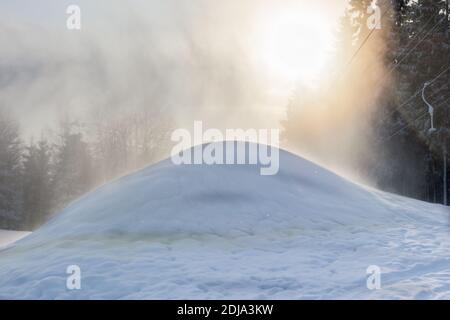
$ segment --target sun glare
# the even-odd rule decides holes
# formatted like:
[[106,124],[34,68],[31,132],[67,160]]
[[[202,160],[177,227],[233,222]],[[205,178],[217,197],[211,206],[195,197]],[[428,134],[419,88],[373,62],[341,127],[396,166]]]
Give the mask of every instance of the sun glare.
[[256,33],[256,51],[260,61],[270,76],[278,81],[285,83],[291,83],[300,81],[308,85],[314,86],[313,82],[317,80],[320,76],[320,72],[326,62],[331,41],[331,32],[323,23],[322,19],[316,18],[306,12],[297,10],[283,12],[271,12],[260,19]]

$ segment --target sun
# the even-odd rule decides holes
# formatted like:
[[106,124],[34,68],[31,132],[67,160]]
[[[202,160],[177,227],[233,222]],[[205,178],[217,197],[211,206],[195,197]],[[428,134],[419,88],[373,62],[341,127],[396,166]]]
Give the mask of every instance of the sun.
[[259,21],[256,36],[256,50],[259,60],[269,75],[278,81],[287,82],[294,82],[301,81],[310,85],[320,77],[320,74],[327,61],[331,39],[331,33],[323,24],[323,19],[313,16],[301,11],[292,11],[276,12],[276,11],[264,15]]

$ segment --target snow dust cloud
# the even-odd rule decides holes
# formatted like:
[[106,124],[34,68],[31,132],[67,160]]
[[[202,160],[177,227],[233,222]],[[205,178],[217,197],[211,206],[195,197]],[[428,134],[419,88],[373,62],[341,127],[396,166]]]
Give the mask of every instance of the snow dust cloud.
[[[283,123],[286,130],[284,142],[289,149],[315,161],[357,181],[372,184],[366,180],[365,168],[377,160],[378,145],[372,130],[372,122],[381,100],[385,98],[390,86],[391,76],[384,63],[387,50],[385,40],[389,33],[391,27],[390,20],[382,16],[388,7],[381,7],[379,12],[381,19],[380,29],[376,29],[372,32],[367,26],[362,26],[360,39],[364,39],[371,33],[367,40],[355,56],[356,50],[360,47],[361,41],[355,43],[351,50],[339,47],[341,39],[337,39],[333,64],[332,72],[325,74],[321,87],[310,88],[300,85],[292,95],[287,112],[287,118]],[[345,31],[341,25],[339,30],[340,34],[352,39],[350,34],[345,35]]]
[[[295,128],[296,144],[285,142],[284,147],[300,151],[326,165],[338,167],[344,163],[349,164],[355,153],[361,154],[370,135],[368,122],[382,88],[377,85],[377,80],[384,71],[382,62],[384,51],[383,32],[376,32],[349,69],[344,65],[350,56],[337,55],[313,78],[295,83],[290,78],[283,82],[281,75],[269,72],[256,53],[260,49],[254,41],[255,26],[262,21],[268,23],[260,30],[271,30],[270,14],[284,9],[288,13],[299,12],[299,18],[315,15],[317,25],[326,25],[332,35],[344,11],[346,0],[323,4],[292,0],[278,1],[175,1],[78,1],[82,15],[82,30],[73,32],[65,28],[67,1],[44,1],[32,11],[19,8],[19,2],[30,3],[24,0],[14,2],[7,0],[0,21],[0,106],[16,113],[26,134],[39,135],[42,129],[53,126],[61,117],[80,117],[86,122],[101,118],[120,118],[123,114],[135,110],[150,110],[158,122],[161,115],[170,120],[173,127],[191,128],[194,120],[203,120],[206,126],[218,128],[282,128],[287,106],[294,107],[296,116],[286,126]],[[335,39],[328,39],[328,55],[334,55]],[[318,34],[315,25],[310,24],[302,34]],[[313,56],[324,53],[312,51],[308,55]],[[384,21],[383,30],[388,28]]]

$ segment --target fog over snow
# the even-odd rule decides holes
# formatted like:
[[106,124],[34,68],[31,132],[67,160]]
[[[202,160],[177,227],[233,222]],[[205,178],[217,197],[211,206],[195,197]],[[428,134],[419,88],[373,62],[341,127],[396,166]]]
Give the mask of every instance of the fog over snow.
[[[157,109],[169,113],[179,126],[190,125],[196,119],[202,119],[211,127],[278,127],[279,121],[283,116],[295,81],[281,74],[277,77],[270,68],[263,54],[272,43],[259,42],[268,29],[276,27],[287,12],[295,12],[295,17],[288,18],[292,26],[285,26],[287,30],[299,27],[304,33],[292,37],[291,42],[314,30],[314,16],[321,16],[325,36],[329,37],[342,11],[345,1],[336,1],[331,5],[312,4],[310,1],[77,1],[81,9],[82,29],[78,33],[66,29],[66,9],[70,1],[22,1],[3,0],[0,14],[0,107],[5,107],[19,114],[26,133],[38,135],[43,127],[51,126],[59,116],[66,114],[85,117],[88,120],[93,108],[104,107],[108,112],[119,113],[134,108]],[[320,38],[319,32],[307,46],[314,48],[318,41],[330,42],[311,56],[327,54],[326,45],[332,45],[329,38]]]

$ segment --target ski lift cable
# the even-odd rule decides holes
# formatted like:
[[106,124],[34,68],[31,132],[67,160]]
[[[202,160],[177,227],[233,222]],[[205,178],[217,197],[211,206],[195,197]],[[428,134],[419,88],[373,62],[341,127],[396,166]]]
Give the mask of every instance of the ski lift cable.
[[[405,50],[405,52],[409,48],[411,44],[413,44],[415,39],[419,36],[423,35],[426,28],[432,20],[434,17],[435,16],[431,16],[420,31],[415,34],[410,40],[408,44],[406,45]],[[399,61],[399,59],[406,53],[400,53],[398,56],[393,59],[393,61]],[[383,75],[379,82],[388,74],[389,74],[394,70],[390,70],[388,73]],[[370,64],[365,70],[364,72],[368,71],[368,70],[371,66]],[[405,57],[401,59],[403,61]],[[408,54],[410,54],[411,50]]]
[[[435,96],[439,95],[442,91],[440,90],[444,89],[448,89],[448,83],[444,83],[440,88],[436,89],[433,90],[431,95],[432,97]],[[439,100],[436,100],[436,103],[440,103]],[[445,98],[445,95],[442,97]],[[448,90],[445,91],[448,92]]]
[[[404,129],[409,126],[410,126],[410,123],[407,123],[407,124],[398,130],[388,137],[377,142],[381,143],[389,140],[398,134]],[[429,84],[431,84],[435,81],[443,74],[448,70],[450,69],[450,64],[449,66],[441,72],[434,78],[430,81],[429,80]],[[421,92],[422,88],[421,87],[418,91],[405,102],[400,106],[400,108],[407,104],[410,101]],[[413,120],[410,122],[412,123],[416,121],[425,116],[429,112],[425,111]]]
[[[363,47],[367,42],[374,32],[376,28],[372,28],[371,30],[363,40],[360,45],[355,51],[345,66],[345,69],[349,69],[347,68],[352,64],[356,57]],[[383,17],[391,8],[392,10],[391,6],[387,6],[389,7],[383,12],[381,16]]]
[[438,21],[425,35],[425,36],[421,38],[421,40],[414,45],[404,56],[404,57],[389,70],[387,74],[388,75],[394,71],[411,53],[418,45],[422,43],[435,28],[446,18],[444,17]]
[[[378,141],[378,143],[382,143],[387,141],[391,139],[395,136],[399,134],[402,131],[409,126],[410,126],[410,123],[407,123],[388,137],[380,141]],[[412,123],[422,118],[428,114],[428,113],[429,112],[425,111],[413,120],[410,122]]]
[[[384,78],[385,77],[391,74],[395,69],[399,67],[404,60],[409,56],[416,47],[424,41],[427,37],[439,24],[441,22],[446,18],[444,17],[438,21],[420,40],[420,41],[415,44],[399,61],[398,63],[397,63],[392,67],[390,69],[386,74],[384,74],[378,83],[380,83]],[[414,41],[413,40],[409,42],[411,43],[410,44]],[[395,109],[392,113],[396,111]],[[414,96],[410,97],[413,98]],[[421,90],[420,88],[419,92]]]
[[[387,76],[391,74],[395,69],[399,67],[402,63],[413,51],[416,47],[424,41],[427,37],[445,18],[444,16],[443,18],[438,21],[431,29],[426,32],[425,36],[422,37],[412,48],[408,50],[406,54],[400,55],[393,60],[399,60],[394,66],[390,68],[388,72],[382,76],[378,84]],[[432,16],[427,22],[420,32],[415,35],[410,41],[406,47],[407,50],[409,47],[419,35],[423,34],[422,32],[424,31],[426,27],[432,19],[435,16]],[[398,58],[403,57],[400,59]]]
[[[415,39],[420,36],[423,35],[425,30],[434,17],[433,14],[427,21],[420,31],[415,34],[410,40],[406,46],[405,49],[405,51],[409,48],[411,44],[413,44]],[[428,31],[425,37],[427,36],[429,32],[430,32],[438,25],[440,21],[436,24],[436,25],[432,27],[432,29]],[[394,60],[399,60],[399,59],[402,55],[403,54],[399,54]],[[408,50],[409,53],[405,55],[408,55],[412,50]],[[400,60],[404,60],[405,57]],[[419,43],[422,42],[421,40]],[[400,64],[401,62],[397,63]]]
[[[448,70],[450,69],[450,65],[448,65],[444,70],[440,72],[437,76],[428,82],[429,86],[430,85],[433,83]],[[399,108],[404,108],[402,107],[408,103],[420,93],[422,89],[422,87],[418,89],[415,94],[411,96],[408,100],[398,107]]]
[[407,48],[413,43],[415,38],[423,33],[428,26],[429,24],[435,16],[433,15],[431,15],[431,16],[427,21],[421,30],[414,35],[409,42],[406,47]]
[[[397,107],[384,117],[389,117],[394,113],[400,109],[401,109],[404,107],[411,101],[418,96],[421,91],[422,91],[422,87],[421,87],[406,101],[399,106]],[[428,82],[430,86],[436,80],[443,74],[448,70],[450,69],[450,64],[446,69],[439,73],[435,78]],[[447,85],[445,85],[438,90],[439,91]]]
[[[446,17],[441,18],[431,29],[426,32],[425,36],[421,38],[421,40],[405,54],[401,54],[394,60],[401,58],[397,64],[393,67],[385,74],[383,75],[379,82],[384,79],[384,77],[392,73],[411,53],[419,44],[423,42],[426,38]],[[366,37],[358,48],[354,53],[347,64],[346,63],[345,69],[347,69],[355,59],[358,54],[362,48],[367,42],[375,30],[375,28],[373,28]],[[410,48],[409,47],[419,35],[422,35],[426,28],[429,24],[434,16],[431,16],[424,26],[417,34],[413,36],[409,43],[407,44],[406,49]],[[383,17],[393,7],[389,6],[382,14]],[[342,76],[345,72],[340,75]]]

